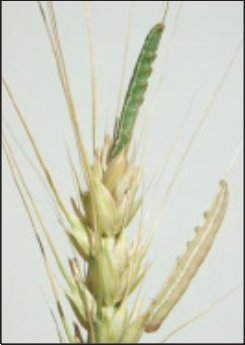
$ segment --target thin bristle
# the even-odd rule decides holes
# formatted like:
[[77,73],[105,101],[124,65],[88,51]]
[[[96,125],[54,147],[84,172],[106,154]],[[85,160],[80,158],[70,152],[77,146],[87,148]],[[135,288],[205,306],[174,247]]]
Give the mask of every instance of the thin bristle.
[[[126,40],[125,44],[123,61],[122,68],[122,72],[119,90],[119,94],[118,101],[117,110],[116,115],[117,113],[117,119],[121,118],[120,117],[121,108],[123,100],[123,92],[125,84],[126,73],[128,61],[128,58],[129,52],[132,27],[133,15],[134,2],[132,0],[130,3],[130,10],[127,29]],[[117,131],[118,130],[117,126],[115,126],[115,135]]]
[[185,329],[189,327],[212,312],[214,309],[218,307],[225,302],[235,294],[241,287],[241,285],[239,285],[226,294],[221,298],[220,298],[215,301],[207,308],[203,311],[184,323],[178,327],[164,338],[161,342],[162,343],[166,343],[176,335],[178,334]]
[[226,180],[230,175],[240,155],[242,150],[243,150],[244,146],[244,141],[243,138],[236,150],[228,167],[224,175],[225,177]]
[[50,18],[51,24],[51,28],[49,27],[46,15],[44,18],[45,27],[48,35],[52,50],[55,59],[57,70],[64,93],[68,108],[71,122],[77,146],[81,167],[85,177],[87,183],[89,184],[90,178],[90,167],[86,151],[81,135],[80,131],[76,112],[70,88],[66,66],[62,49],[58,30],[57,23],[52,1],[48,1],[48,10]]
[[92,133],[93,141],[93,150],[95,154],[97,147],[97,134],[98,136],[97,125],[98,120],[97,117],[97,92],[96,71],[96,66],[94,50],[93,41],[93,34],[91,21],[90,6],[90,1],[85,1],[84,4],[85,8],[86,20],[88,36],[89,46],[90,67],[91,73],[91,87],[93,115],[93,129]]
[[[11,171],[14,182],[19,193],[25,209],[27,213],[28,217],[30,221],[42,255],[50,282],[52,290],[53,291],[58,308],[58,311],[62,320],[66,333],[70,342],[73,340],[70,332],[60,303],[55,285],[54,279],[48,262],[44,247],[41,240],[40,236],[39,236],[37,227],[33,217],[32,212],[29,205],[27,200],[24,194],[25,186],[21,187],[20,183],[21,182],[23,185],[22,177],[18,168],[13,160],[12,154],[8,145],[6,138],[3,133],[3,147],[7,160],[9,166]],[[47,238],[52,250],[57,259],[56,252],[50,239],[49,235],[45,232],[46,238]],[[39,223],[43,223],[42,222],[40,215],[36,214],[38,219]],[[17,173],[21,181],[18,181]]]
[[53,196],[50,192],[50,190],[47,184],[35,163],[31,158],[27,152],[19,141],[14,132],[11,125],[10,124],[5,116],[3,114],[3,118],[4,124],[6,127],[14,143],[25,160],[34,172],[37,177],[44,188],[51,197],[52,199],[53,197]]
[[155,185],[154,192],[156,192],[156,190],[159,186],[161,180],[164,176],[166,171],[175,155],[177,149],[179,145],[184,133],[186,129],[186,126],[192,114],[192,110],[196,99],[196,93],[195,91],[191,100],[187,110],[176,132],[170,145],[169,151],[167,153],[166,158],[161,168],[157,179]]
[[229,62],[221,79],[213,95],[209,104],[197,126],[189,142],[179,163],[175,173],[168,187],[163,200],[162,205],[157,216],[152,229],[153,233],[155,232],[163,216],[166,206],[167,205],[173,189],[189,156],[194,145],[199,135],[207,121],[212,113],[212,111],[217,99],[220,95],[221,91],[222,91],[226,81],[237,59],[242,46],[241,42],[236,49],[234,54]]
[[8,162],[12,172],[17,176],[19,177],[19,180],[22,185],[24,191],[33,209],[35,215],[41,227],[52,252],[56,260],[58,266],[63,276],[68,284],[70,284],[70,280],[56,250],[53,240],[51,238],[50,234],[45,225],[41,214],[35,202],[31,192],[23,175],[20,168],[17,163],[13,152],[4,133],[3,134],[3,142],[5,150],[6,155],[8,159]]
[[60,208],[66,217],[68,219],[69,219],[69,215],[63,203],[62,202],[57,189],[49,171],[42,157],[34,139],[24,118],[20,110],[10,89],[6,81],[3,78],[3,84],[5,89],[14,108],[15,112],[30,142],[35,154],[38,161],[46,178],[50,188]]
[[170,7],[170,1],[165,1],[164,4],[165,2],[164,7],[165,7],[164,11],[163,20],[162,18],[162,23],[165,25],[167,17],[168,17],[168,15]]

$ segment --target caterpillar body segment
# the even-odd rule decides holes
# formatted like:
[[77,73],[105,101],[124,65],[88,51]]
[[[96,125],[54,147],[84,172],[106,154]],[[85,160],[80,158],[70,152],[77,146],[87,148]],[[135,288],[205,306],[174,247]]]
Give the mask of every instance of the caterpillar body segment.
[[111,158],[115,158],[128,144],[130,142],[135,122],[140,108],[144,101],[146,92],[148,88],[148,82],[153,70],[152,66],[157,56],[157,53],[164,29],[164,25],[162,23],[156,25],[151,31],[147,37],[134,71],[125,100],[120,120],[118,124],[118,127],[115,132],[114,141],[111,153]]

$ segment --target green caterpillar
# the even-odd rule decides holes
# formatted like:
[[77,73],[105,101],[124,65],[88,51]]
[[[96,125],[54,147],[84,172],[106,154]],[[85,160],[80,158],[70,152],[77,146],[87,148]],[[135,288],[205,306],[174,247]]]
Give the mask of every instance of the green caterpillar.
[[114,140],[111,152],[111,158],[115,158],[127,145],[130,142],[135,122],[141,106],[144,101],[145,96],[148,86],[148,81],[152,72],[152,65],[157,56],[157,53],[164,29],[164,25],[162,23],[156,25],[150,32],[147,37],[143,48],[137,62],[129,87],[125,100],[120,120],[115,131]]

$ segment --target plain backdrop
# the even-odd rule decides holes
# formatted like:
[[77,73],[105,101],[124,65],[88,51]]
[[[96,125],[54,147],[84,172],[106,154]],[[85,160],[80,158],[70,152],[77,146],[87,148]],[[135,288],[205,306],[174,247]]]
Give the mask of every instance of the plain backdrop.
[[[150,86],[145,105],[142,110],[138,129],[150,115],[146,139],[142,144],[144,155],[144,177],[146,198],[143,224],[147,234],[158,212],[166,190],[185,149],[242,37],[243,27],[243,1],[184,1],[176,28],[175,23],[179,2],[172,0],[166,31]],[[206,123],[196,141],[173,189],[148,256],[152,269],[142,291],[147,304],[154,296],[193,232],[194,227],[202,221],[203,211],[207,209],[217,189],[217,183],[222,178],[243,136],[243,58],[241,49]],[[73,193],[66,149],[67,145],[75,158],[75,150],[65,104],[40,14],[35,1],[3,1],[3,72],[14,93],[67,205]],[[53,306],[53,301],[39,251],[6,163],[3,158],[3,339],[3,343],[57,343],[56,331],[45,300]],[[228,178],[231,194],[229,211],[223,228],[210,255],[184,298],[171,315],[159,334],[145,337],[143,342],[158,343],[170,331],[204,309],[235,286],[243,281],[243,162],[241,154]],[[117,110],[118,94],[122,70],[126,33],[131,5],[130,1],[92,1],[91,10],[97,75],[100,145],[105,131],[111,131]],[[82,132],[89,151],[91,151],[91,102],[88,45],[83,5],[80,1],[54,1],[66,60]],[[208,315],[179,334],[171,340],[175,343],[243,343],[243,295],[241,289]],[[68,253],[64,238],[56,222],[46,193],[32,170],[15,144],[19,142],[24,150],[34,159],[33,154],[4,92],[3,101],[3,126],[15,150],[19,162],[60,251],[64,258]],[[124,87],[125,91],[137,57],[147,32],[163,15],[163,2],[159,1],[134,2],[128,60]],[[148,190],[152,180],[155,181],[172,147],[176,149],[156,188]],[[164,77],[156,104],[156,91],[162,72]],[[188,119],[182,131],[180,126],[189,108]],[[128,235],[133,235],[137,226],[136,222]],[[177,145],[172,144],[179,133]]]

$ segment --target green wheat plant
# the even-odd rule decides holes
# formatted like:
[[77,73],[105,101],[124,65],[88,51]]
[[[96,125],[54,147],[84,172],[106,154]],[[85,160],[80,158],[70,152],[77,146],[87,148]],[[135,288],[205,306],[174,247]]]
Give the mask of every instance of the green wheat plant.
[[[30,220],[41,252],[56,304],[56,310],[51,312],[56,324],[60,343],[140,343],[145,333],[155,333],[159,330],[188,289],[209,253],[221,228],[227,212],[229,201],[229,188],[227,179],[234,162],[229,166],[228,171],[219,183],[214,197],[182,255],[178,258],[176,264],[156,295],[146,308],[139,302],[132,307],[128,306],[130,297],[142,287],[150,268],[145,260],[154,237],[155,229],[159,224],[156,220],[148,238],[144,238],[141,227],[136,229],[133,241],[128,238],[128,230],[143,209],[144,195],[140,192],[143,181],[143,168],[137,161],[138,148],[134,137],[137,120],[141,113],[160,47],[167,29],[167,19],[170,14],[171,2],[165,2],[164,12],[147,35],[130,80],[123,104],[115,121],[114,131],[106,136],[102,146],[98,146],[97,95],[96,73],[89,3],[84,2],[88,30],[92,88],[92,111],[93,125],[91,139],[93,146],[92,160],[81,134],[80,124],[71,89],[53,1],[37,2],[47,35],[68,109],[69,116],[74,135],[79,163],[78,168],[69,155],[69,163],[72,173],[76,194],[72,196],[68,208],[67,200],[63,200],[59,189],[53,177],[8,83],[3,78],[3,85],[39,164],[38,175],[47,189],[57,216],[57,224],[62,228],[73,254],[68,260],[59,250],[52,238],[52,232],[45,222],[26,178],[19,165],[7,134],[3,131],[2,138],[3,148],[12,176]],[[213,105],[233,65],[241,47],[240,44],[235,55],[230,62],[207,111],[195,131],[166,194],[166,202],[187,158],[195,140],[206,121]],[[46,249],[50,250],[61,277],[58,284]],[[167,342],[172,335],[190,323],[186,323],[162,341]],[[66,307],[61,299],[59,285],[62,287]],[[66,310],[69,306],[72,313],[72,320]],[[191,322],[202,316],[205,312],[190,321]]]

